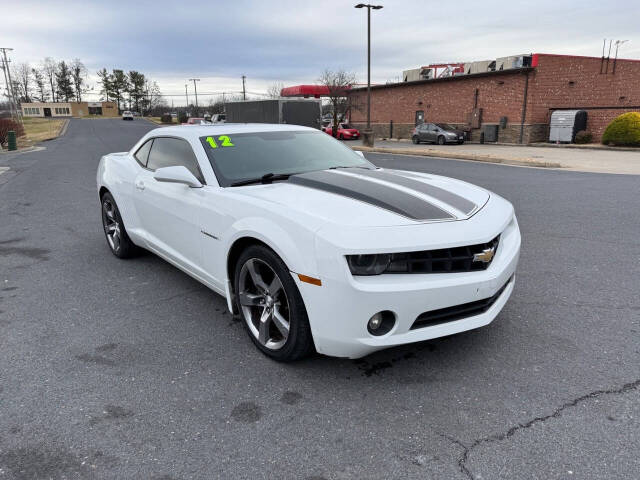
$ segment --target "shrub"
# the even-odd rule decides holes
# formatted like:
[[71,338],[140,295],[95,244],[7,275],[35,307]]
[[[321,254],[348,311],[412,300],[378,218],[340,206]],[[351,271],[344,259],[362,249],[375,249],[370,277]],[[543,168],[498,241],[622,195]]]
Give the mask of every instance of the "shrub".
[[161,117],[161,122],[164,123],[172,123],[172,118],[170,114],[163,114]]
[[575,138],[575,143],[578,144],[586,144],[591,143],[593,139],[593,135],[589,132],[587,132],[582,130],[578,132],[577,131]]
[[178,122],[179,124],[186,123],[188,120],[186,113],[182,112],[178,114]]
[[602,140],[602,144],[608,144],[632,146],[640,146],[640,112],[628,112],[617,117],[608,125],[603,135]]
[[8,141],[8,132],[12,130],[16,132],[17,137],[24,135],[24,131],[23,126],[19,123],[10,118],[0,118],[0,146],[5,145]]

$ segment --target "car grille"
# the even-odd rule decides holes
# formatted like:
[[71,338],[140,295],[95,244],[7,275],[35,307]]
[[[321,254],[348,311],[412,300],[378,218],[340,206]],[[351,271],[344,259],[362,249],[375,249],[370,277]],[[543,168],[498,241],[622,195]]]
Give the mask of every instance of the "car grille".
[[384,273],[452,273],[478,271],[486,270],[492,262],[474,261],[474,255],[479,254],[488,249],[493,249],[494,256],[497,252],[500,235],[489,242],[474,245],[448,248],[443,249],[393,254],[388,268]]
[[488,310],[502,294],[513,278],[512,276],[492,297],[455,306],[424,312],[418,316],[411,327],[411,330],[421,328],[429,327],[466,318],[482,314]]

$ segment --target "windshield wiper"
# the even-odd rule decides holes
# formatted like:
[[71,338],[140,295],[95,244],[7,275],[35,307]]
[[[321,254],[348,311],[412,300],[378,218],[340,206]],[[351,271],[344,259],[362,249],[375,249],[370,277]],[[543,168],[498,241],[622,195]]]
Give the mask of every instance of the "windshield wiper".
[[250,179],[234,182],[230,184],[231,187],[247,185],[256,184],[260,183],[265,184],[271,183],[275,180],[284,180],[288,179],[292,175],[295,173],[287,174],[280,174],[268,173],[258,178]]

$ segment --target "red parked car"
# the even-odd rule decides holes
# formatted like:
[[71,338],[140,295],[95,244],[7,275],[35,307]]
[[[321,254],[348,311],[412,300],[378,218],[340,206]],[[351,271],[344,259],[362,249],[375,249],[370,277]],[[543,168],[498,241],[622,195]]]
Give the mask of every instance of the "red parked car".
[[[339,139],[347,140],[350,139],[359,139],[360,135],[359,131],[348,124],[344,123],[340,123],[342,124],[338,124],[337,137]],[[332,126],[331,124],[323,128],[324,132],[332,136]]]
[[190,117],[187,122],[181,124],[184,125],[200,125],[204,123],[208,123],[205,118],[197,117]]

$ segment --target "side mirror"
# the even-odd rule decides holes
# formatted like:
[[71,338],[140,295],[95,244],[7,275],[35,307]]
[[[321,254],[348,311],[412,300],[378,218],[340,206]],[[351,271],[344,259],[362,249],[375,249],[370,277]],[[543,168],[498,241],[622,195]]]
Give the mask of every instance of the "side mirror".
[[365,158],[364,153],[361,151],[354,150],[356,154],[362,157],[363,158]]
[[203,186],[197,178],[184,166],[173,166],[169,167],[159,168],[154,172],[154,179],[160,182],[175,183],[183,184],[193,188],[200,188]]

